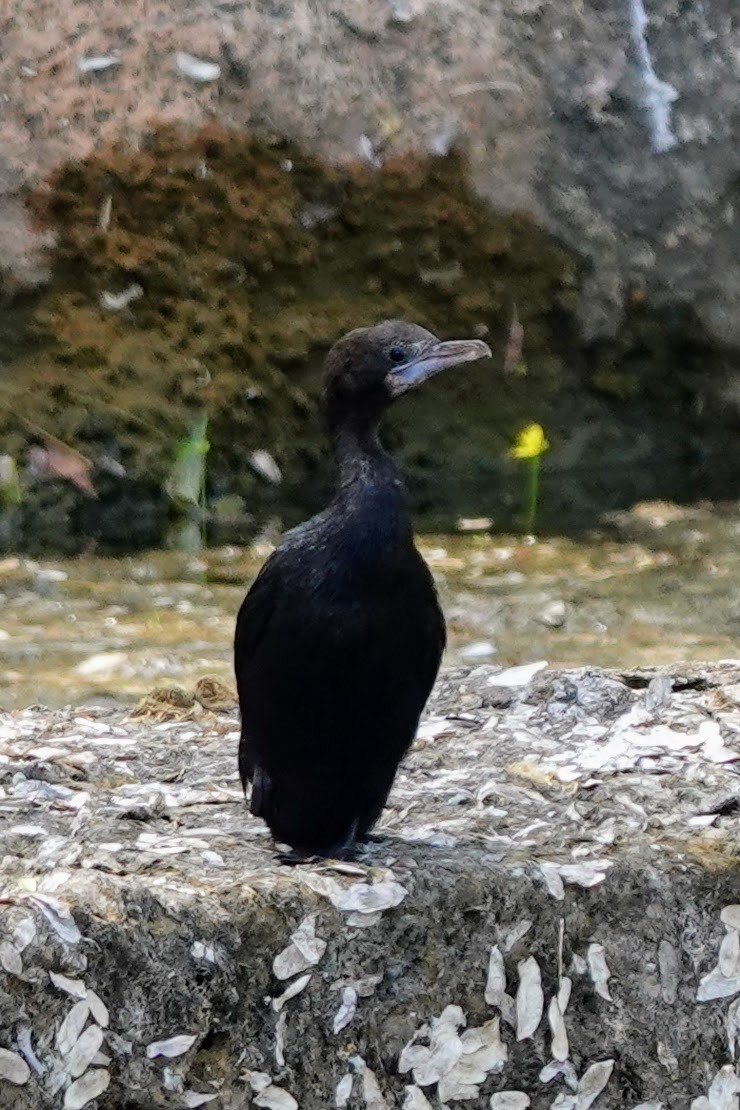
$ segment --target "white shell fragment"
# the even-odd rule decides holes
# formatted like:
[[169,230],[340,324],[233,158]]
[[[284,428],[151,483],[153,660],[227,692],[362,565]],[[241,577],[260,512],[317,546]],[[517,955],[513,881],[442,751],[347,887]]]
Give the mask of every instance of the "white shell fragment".
[[153,1042],[148,1045],[146,1050],[146,1054],[149,1059],[153,1059],[157,1057],[174,1058],[181,1056],[191,1048],[197,1039],[197,1035],[180,1034],[163,1040]]
[[[133,283],[120,293],[112,293],[108,291],[100,292],[100,305],[110,311],[121,311],[134,301],[143,296],[143,289],[138,283]],[[81,670],[82,666],[104,656],[120,656],[125,659],[125,653],[111,652],[109,653],[100,653],[100,656],[93,656],[91,660],[85,661],[76,668],[76,673],[89,673]]]
[[277,1068],[282,1068],[285,1063],[285,1043],[287,1028],[287,1012],[281,1011],[276,1022],[275,1033],[275,1047],[274,1051],[276,1064]]
[[701,978],[697,994],[697,1001],[703,1002],[732,996],[740,991],[740,933],[738,929],[740,922],[740,905],[729,905],[722,909],[720,916],[725,927],[726,933],[720,945],[718,964]]
[[120,58],[112,54],[105,55],[87,55],[80,58],[77,63],[78,69],[82,74],[89,73],[101,72],[120,64]]
[[371,974],[358,979],[344,980],[332,985],[332,990],[339,990],[347,986],[353,987],[359,998],[369,998],[374,994],[378,985],[383,979],[383,974]]
[[361,1070],[362,1078],[362,1094],[365,1105],[365,1110],[389,1110],[389,1105],[382,1093],[375,1073],[366,1066]]
[[664,1001],[669,1004],[673,1004],[677,999],[680,968],[679,954],[674,946],[664,938],[660,943],[658,949],[658,959],[661,987],[661,993]]
[[508,1058],[508,1050],[500,1036],[500,1019],[496,1017],[481,1027],[469,1029],[460,1037],[463,1048],[463,1055],[459,1060],[439,1082],[437,1094],[441,1102],[476,1099],[480,1092],[480,1085],[485,1082],[488,1074],[498,1074],[503,1070]]
[[58,973],[51,971],[49,976],[54,986],[75,998],[80,999],[87,999],[87,989],[84,983],[78,979],[72,979]]
[[303,991],[312,977],[312,973],[307,973],[292,982],[280,996],[272,1000],[272,1007],[275,1012],[279,1013],[288,1001]]
[[382,161],[377,155],[371,139],[364,132],[359,138],[357,142],[357,153],[363,160],[373,167],[378,168],[382,165]]
[[506,976],[504,960],[498,946],[494,945],[491,950],[489,958],[488,973],[485,991],[485,1000],[488,1005],[501,1007],[506,993]]
[[9,974],[20,976],[23,971],[23,962],[20,953],[16,947],[8,941],[2,941],[0,944],[0,966]]
[[26,917],[17,922],[12,932],[13,943],[18,950],[22,953],[27,946],[34,941],[37,934],[36,925],[31,917]]
[[298,1110],[298,1103],[294,1097],[284,1089],[272,1084],[256,1095],[253,1101],[255,1106],[268,1108],[266,1110]]
[[31,1037],[32,1033],[30,1025],[21,1025],[17,1027],[16,1039],[18,1047],[26,1061],[35,1072],[39,1075],[43,1074],[45,1070],[44,1066],[38,1058],[34,1050]]
[[63,1056],[69,1053],[77,1041],[87,1021],[90,1011],[88,1001],[84,999],[75,1003],[64,1019],[57,1032],[55,1041],[56,1047]]
[[740,934],[734,929],[729,929],[722,941],[720,946],[718,963],[720,970],[725,977],[729,978],[740,972]]
[[243,1081],[249,1084],[253,1092],[258,1093],[266,1089],[271,1086],[272,1080],[269,1073],[251,1070],[247,1069],[241,1076]]
[[503,944],[505,951],[510,952],[515,946],[527,933],[532,928],[532,921],[524,919],[511,929],[506,936]]
[[561,1015],[565,1015],[571,995],[572,987],[572,981],[568,976],[563,976],[560,981],[557,996],[557,1000]]
[[551,1032],[551,1052],[554,1059],[563,1063],[568,1057],[569,1053],[569,1044],[563,1015],[557,997],[552,997],[548,1009],[548,1020]]
[[728,1051],[731,1059],[735,1060],[737,1042],[740,1035],[740,999],[737,999],[729,1005],[725,1019],[725,1025],[728,1041]]
[[303,877],[306,884],[316,893],[327,898],[338,910],[368,914],[393,908],[401,903],[408,893],[407,889],[394,880],[385,880],[371,885],[366,883],[356,883],[349,886],[343,886],[334,879],[323,875],[310,874]]
[[712,1081],[706,1096],[700,1096],[691,1103],[691,1110],[736,1110],[738,1102],[736,1095],[740,1094],[740,1078],[732,1065],[726,1065],[717,1072]]
[[283,478],[282,471],[273,456],[267,451],[263,449],[259,449],[254,451],[248,456],[248,460],[253,469],[262,477],[266,480],[275,485],[281,484]]
[[208,962],[217,963],[217,954],[215,945],[199,940],[192,942],[190,952],[194,959],[203,959]]
[[216,63],[200,59],[186,52],[177,52],[176,57],[177,67],[185,76],[194,81],[202,83],[212,82],[220,77],[221,67]]
[[337,1110],[344,1110],[348,1103],[352,1093],[354,1078],[351,1073],[346,1073],[338,1082],[335,1089],[335,1097],[334,1104]]
[[516,998],[517,1040],[521,1041],[533,1035],[540,1023],[544,1008],[544,996],[542,986],[540,968],[535,958],[531,956],[518,963],[519,983]]
[[184,1091],[182,1097],[182,1105],[190,1110],[195,1110],[199,1107],[211,1102],[215,1100],[219,1097],[218,1093],[204,1093],[192,1091]]
[[512,667],[488,678],[488,686],[518,688],[529,684],[536,674],[548,666],[547,660]]
[[102,1045],[103,1039],[103,1032],[98,1025],[91,1025],[83,1031],[69,1053],[66,1062],[69,1074],[74,1077],[80,1077],[92,1063]]
[[[460,1007],[452,1005],[447,1007],[438,1018],[433,1019],[429,1026],[422,1026],[402,1051],[399,1061],[399,1071],[402,1075],[411,1070],[415,1084],[421,1087],[429,1086],[437,1082],[453,1068],[463,1054],[463,1045],[457,1031],[461,1027],[465,1025],[465,1016]],[[429,1036],[429,1047],[423,1046],[415,1043],[419,1036]]]
[[588,889],[604,881],[606,871],[612,866],[612,862],[608,860],[600,860],[587,863],[560,865],[558,869],[561,877],[566,883],[572,883]]
[[558,868],[556,864],[545,862],[540,862],[538,866],[548,890],[553,897],[560,901],[564,900],[564,884]]
[[613,1001],[608,987],[608,981],[611,975],[606,961],[604,948],[601,944],[593,943],[588,946],[587,959],[591,978],[597,994],[606,1000]]
[[451,1035],[447,1040],[439,1040],[426,1060],[420,1062],[413,1068],[413,1078],[419,1086],[430,1086],[440,1081],[455,1065],[462,1055],[462,1047],[458,1037]]
[[[550,1083],[554,1079],[562,1076],[566,1084],[572,1091],[576,1091],[578,1086],[578,1078],[575,1069],[570,1061],[559,1062],[552,1060],[542,1068],[539,1074],[540,1081],[544,1083]],[[565,1098],[569,1096],[563,1095],[559,1097]]]
[[432,1110],[432,1106],[420,1088],[416,1086],[405,1086],[404,1100],[402,1104],[402,1110]]
[[66,904],[50,895],[38,892],[26,895],[30,903],[40,910],[55,933],[65,944],[76,944],[82,939],[81,934]]
[[0,1079],[5,1080],[15,1085],[20,1086],[25,1085],[30,1077],[30,1068],[24,1059],[16,1053],[0,1047]]
[[98,222],[98,229],[104,232],[107,231],[110,225],[112,210],[112,194],[107,194],[102,203],[99,211]]
[[607,1085],[614,1067],[614,1061],[611,1059],[595,1063],[589,1067],[581,1078],[578,1085],[576,1105],[578,1110],[588,1110]]
[[337,1034],[349,1025],[356,1013],[358,997],[357,992],[353,987],[347,987],[343,990],[341,1004],[334,1017],[333,1022],[333,1032]]
[[353,927],[366,929],[378,924],[382,917],[382,911],[374,911],[376,912],[366,913],[355,912],[349,913],[346,919],[348,925]]
[[278,979],[284,980],[296,975],[317,964],[326,951],[327,942],[317,937],[315,932],[316,914],[311,914],[305,918],[291,936],[289,945],[274,958],[273,965],[273,972]]
[[723,908],[720,914],[721,921],[727,928],[740,931],[740,905],[734,904]]
[[259,1107],[267,1107],[267,1110],[297,1110],[298,1105],[293,1096],[281,1087],[276,1087],[271,1078],[266,1071],[252,1071],[246,1070],[241,1078],[249,1084],[255,1094],[252,1106]]
[[715,967],[711,971],[701,978],[696,997],[698,1002],[705,1002],[730,997],[740,992],[740,974],[728,978],[723,975],[719,967]]
[[490,1105],[491,1110],[526,1110],[531,1105],[531,1101],[529,1097],[526,1093],[517,1091],[503,1091],[495,1093],[491,1098]]
[[66,1090],[63,1104],[64,1110],[82,1110],[90,1102],[106,1091],[110,1083],[110,1073],[103,1069],[92,1069],[78,1079]]
[[109,1024],[109,1013],[107,1008],[98,995],[93,989],[88,988],[87,993],[87,1000],[89,1005],[92,1018],[103,1028],[107,1028]]

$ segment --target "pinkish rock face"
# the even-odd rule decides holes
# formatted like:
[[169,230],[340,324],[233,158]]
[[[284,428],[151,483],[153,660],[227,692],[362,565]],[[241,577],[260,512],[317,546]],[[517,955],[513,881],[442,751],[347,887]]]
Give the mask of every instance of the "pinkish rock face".
[[599,6],[504,0],[345,0],[330,7],[297,0],[177,4],[172,0],[101,0],[60,6],[48,0],[15,0],[0,18],[0,83],[6,95],[1,125],[0,234],[3,244],[2,268],[13,283],[34,284],[43,279],[48,233],[30,227],[21,198],[61,163],[87,156],[103,140],[119,137],[135,146],[153,123],[174,122],[195,128],[214,118],[235,129],[269,130],[294,140],[331,163],[359,158],[378,165],[392,152],[410,150],[439,154],[458,141],[470,154],[477,188],[500,211],[523,210],[583,258],[593,271],[579,292],[578,316],[585,337],[614,334],[631,289],[653,305],[690,304],[714,338],[731,344],[740,341],[740,276],[731,237],[731,189],[738,167],[730,131],[736,86],[731,76],[731,0],[717,0],[680,14],[672,0],[653,0],[646,13],[640,0],[611,0]]

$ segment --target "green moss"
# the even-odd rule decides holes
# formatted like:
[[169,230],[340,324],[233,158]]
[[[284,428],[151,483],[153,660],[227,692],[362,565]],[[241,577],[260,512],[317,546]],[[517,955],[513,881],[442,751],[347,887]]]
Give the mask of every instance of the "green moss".
[[641,391],[641,384],[637,376],[624,370],[610,362],[596,369],[592,380],[594,388],[608,395],[623,400],[633,400],[639,396]]

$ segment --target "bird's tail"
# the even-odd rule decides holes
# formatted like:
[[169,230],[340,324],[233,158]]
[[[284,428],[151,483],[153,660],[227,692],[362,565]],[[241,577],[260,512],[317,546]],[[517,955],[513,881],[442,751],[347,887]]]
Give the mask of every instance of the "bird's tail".
[[250,800],[250,810],[251,814],[257,817],[265,817],[268,803],[268,797],[270,789],[270,780],[266,773],[259,767],[255,767],[253,772],[251,793]]

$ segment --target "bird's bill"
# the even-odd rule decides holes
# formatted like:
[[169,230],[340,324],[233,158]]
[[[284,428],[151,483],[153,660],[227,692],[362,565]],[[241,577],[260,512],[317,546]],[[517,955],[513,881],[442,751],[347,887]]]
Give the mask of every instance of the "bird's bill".
[[445,368],[491,356],[491,351],[487,344],[477,339],[468,340],[434,341],[424,345],[410,360],[394,368],[387,376],[386,380],[393,396],[398,396],[416,387],[429,378]]

